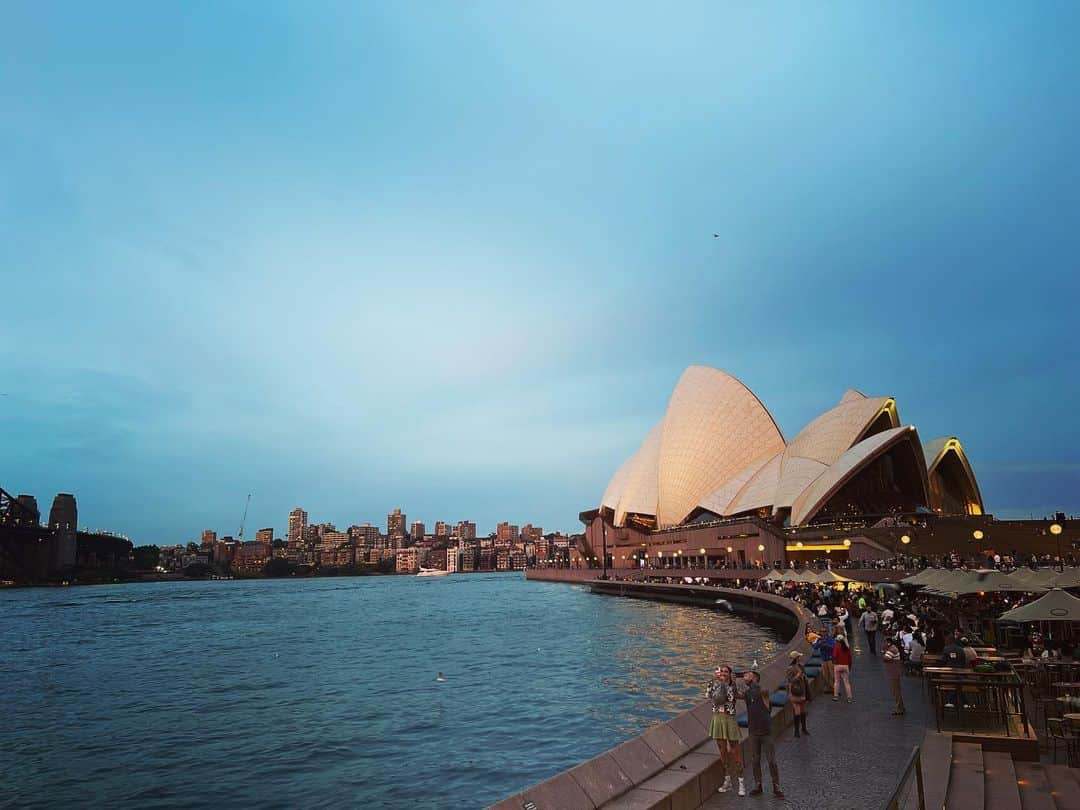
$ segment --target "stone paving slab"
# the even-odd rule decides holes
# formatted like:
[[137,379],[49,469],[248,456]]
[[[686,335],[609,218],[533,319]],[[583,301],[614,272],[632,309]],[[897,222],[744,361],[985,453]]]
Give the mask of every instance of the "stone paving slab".
[[[706,810],[723,810],[736,807],[782,807],[791,810],[820,810],[824,808],[882,808],[891,796],[913,747],[920,744],[933,719],[920,677],[904,677],[903,685],[907,714],[901,717],[891,717],[893,703],[880,659],[868,655],[864,634],[857,630],[852,679],[854,703],[834,702],[824,694],[810,702],[807,718],[809,737],[794,738],[792,729],[788,729],[777,741],[777,756],[784,799],[773,798],[766,763],[762,763],[765,793],[761,796],[740,798],[732,793],[715,795],[702,806]],[[748,791],[754,786],[751,768],[747,761],[745,771]]]

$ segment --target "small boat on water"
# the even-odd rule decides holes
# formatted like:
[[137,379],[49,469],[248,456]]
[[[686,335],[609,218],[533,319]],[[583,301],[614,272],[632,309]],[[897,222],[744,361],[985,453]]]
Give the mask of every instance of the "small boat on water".
[[448,576],[451,572],[446,570],[438,569],[430,569],[421,567],[419,573],[415,576],[422,577],[439,577]]

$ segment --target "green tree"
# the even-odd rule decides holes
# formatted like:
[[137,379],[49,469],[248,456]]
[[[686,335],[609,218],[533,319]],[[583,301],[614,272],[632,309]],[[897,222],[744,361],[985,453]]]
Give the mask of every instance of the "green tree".
[[156,545],[137,546],[133,550],[133,560],[135,568],[141,570],[150,570],[154,569],[158,566],[160,558],[160,548]]
[[202,563],[194,563],[184,568],[183,572],[186,577],[193,578],[206,578],[214,573],[214,568],[210,565]]
[[294,565],[287,560],[282,558],[273,558],[266,563],[263,568],[263,574],[268,577],[286,577],[292,575],[296,569]]

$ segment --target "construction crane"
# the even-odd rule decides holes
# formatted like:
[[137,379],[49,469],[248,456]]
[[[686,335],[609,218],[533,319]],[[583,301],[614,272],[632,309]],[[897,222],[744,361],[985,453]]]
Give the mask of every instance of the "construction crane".
[[237,538],[239,542],[243,542],[244,530],[244,525],[245,525],[251,498],[251,493],[248,493],[244,511]]

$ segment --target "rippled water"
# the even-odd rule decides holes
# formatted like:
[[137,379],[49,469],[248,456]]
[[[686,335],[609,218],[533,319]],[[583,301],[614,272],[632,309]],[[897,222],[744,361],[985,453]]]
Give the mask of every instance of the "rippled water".
[[91,806],[124,807],[479,807],[587,759],[692,704],[719,659],[742,663],[771,656],[781,644],[781,635],[727,614],[687,607],[593,595],[581,586],[525,581],[519,573],[441,578],[387,577],[170,583],[0,591],[0,693],[5,697],[0,749],[0,805],[21,807]]

